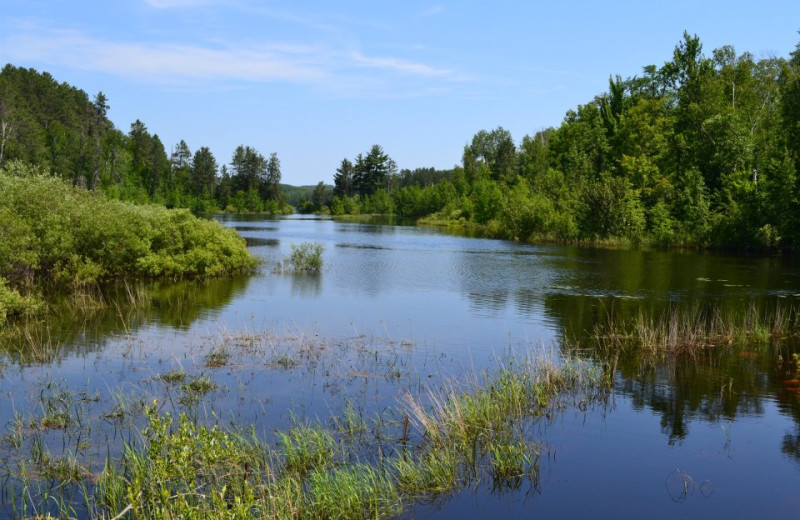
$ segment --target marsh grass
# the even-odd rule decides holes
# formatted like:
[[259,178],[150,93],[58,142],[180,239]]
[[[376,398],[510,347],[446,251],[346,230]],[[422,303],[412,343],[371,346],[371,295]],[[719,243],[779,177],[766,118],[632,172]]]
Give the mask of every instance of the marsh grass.
[[157,375],[158,379],[167,383],[172,384],[183,383],[187,379],[188,375],[184,370],[180,369],[176,369]]
[[[592,400],[603,394],[594,368],[571,361],[559,366],[530,359],[512,360],[497,370],[459,382],[446,383],[440,391],[406,392],[396,409],[368,415],[348,401],[329,422],[292,420],[292,426],[275,432],[273,445],[264,443],[250,430],[200,424],[191,415],[164,413],[156,400],[140,411],[146,420],[118,455],[109,454],[99,468],[89,466],[70,453],[53,458],[41,442],[38,453],[18,462],[15,492],[23,492],[18,511],[47,511],[59,517],[83,516],[113,518],[289,518],[352,519],[393,517],[417,503],[446,498],[465,486],[485,482],[493,489],[518,489],[522,483],[535,481],[540,450],[529,434],[531,424],[567,404]],[[155,380],[177,385],[183,394],[199,396],[216,388],[209,375],[191,376],[182,375],[170,383],[165,374]],[[40,400],[57,404],[92,399],[56,386]],[[87,420],[71,418],[67,428]],[[49,487],[36,486],[41,479],[50,482]],[[136,413],[137,408],[129,405],[124,413]]]
[[[705,350],[736,345],[768,345],[770,341],[800,337],[800,314],[795,307],[785,308],[779,305],[769,309],[759,309],[753,304],[742,310],[723,309],[719,307],[675,307],[659,315],[654,316],[641,313],[633,318],[625,319],[608,315],[604,321],[596,325],[590,335],[599,347],[606,350],[626,350],[637,349],[646,354],[657,355],[695,355]],[[579,344],[579,340],[571,339],[568,343]]]
[[224,346],[220,347],[217,347],[207,354],[205,358],[205,362],[206,366],[212,368],[225,366],[231,361],[232,353]]
[[47,363],[58,357],[62,349],[62,344],[53,334],[51,328],[46,321],[32,317],[25,317],[14,321],[0,329],[0,351],[9,355],[13,359],[24,365]]
[[301,365],[301,361],[297,358],[290,355],[286,353],[281,354],[277,355],[272,359],[271,359],[267,365],[272,368],[280,368],[286,370],[294,369]]
[[218,389],[218,385],[207,375],[200,375],[198,376],[189,378],[179,385],[179,389],[180,395],[178,401],[183,405],[189,407],[195,405],[206,395]]
[[441,492],[449,484],[473,480],[488,471],[498,487],[516,487],[523,478],[530,477],[535,468],[539,453],[536,446],[525,437],[526,425],[538,418],[548,416],[560,405],[559,396],[580,396],[575,403],[580,406],[601,396],[602,392],[591,392],[604,386],[601,378],[596,371],[575,361],[570,361],[561,366],[528,360],[516,360],[496,373],[485,376],[481,383],[475,382],[469,390],[458,389],[452,386],[441,391],[429,393],[424,400],[410,394],[404,396],[404,408],[421,436],[418,452],[415,456],[421,466],[430,469],[418,475],[404,463],[400,467],[406,470],[404,478],[418,493],[426,485],[431,485],[430,491]]
[[[196,366],[171,370],[151,368],[156,375],[108,393],[99,403],[92,389],[73,389],[63,381],[43,382],[35,406],[7,427],[0,453],[0,505],[20,518],[42,513],[64,518],[388,518],[418,504],[447,499],[465,486],[483,485],[489,490],[515,490],[527,482],[536,485],[540,448],[532,436],[536,422],[550,417],[562,406],[583,404],[602,396],[604,385],[593,367],[569,360],[561,364],[543,359],[541,352],[522,358],[503,356],[501,367],[464,378],[451,378],[441,373],[432,381],[411,375],[406,367],[411,345],[359,335],[339,341],[325,341],[315,334],[250,332],[212,336],[185,358],[165,358],[160,364],[198,362]],[[275,366],[282,372],[270,376],[294,380],[313,374],[331,394],[345,399],[327,418],[297,419],[292,407],[275,427],[241,421],[226,409],[218,417],[210,402],[199,405],[204,396],[252,372],[258,375]],[[219,350],[227,353],[225,362],[235,364],[237,370],[209,370],[209,361]],[[391,390],[390,399],[371,409],[372,389]],[[92,426],[98,417],[107,429]]]

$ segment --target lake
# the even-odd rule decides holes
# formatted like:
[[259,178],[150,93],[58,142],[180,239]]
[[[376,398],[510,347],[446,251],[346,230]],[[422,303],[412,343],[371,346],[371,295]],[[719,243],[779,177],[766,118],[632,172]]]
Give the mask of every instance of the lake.
[[[199,421],[252,426],[263,439],[299,418],[327,418],[350,405],[366,415],[393,407],[403,392],[420,393],[450,380],[468,380],[510,358],[531,353],[558,358],[566,354],[565,338],[575,338],[582,345],[571,353],[597,364],[607,361],[591,340],[596,326],[612,317],[659,316],[674,308],[791,309],[800,304],[800,268],[794,258],[728,256],[706,253],[611,250],[528,244],[468,237],[434,228],[337,221],[311,217],[268,219],[223,216],[223,223],[238,230],[266,265],[258,275],[209,282],[151,286],[141,290],[149,303],[132,309],[114,306],[60,318],[35,342],[43,352],[9,351],[0,362],[1,423],[7,425],[0,449],[1,517],[34,513],[13,501],[15,474],[39,449],[55,457],[67,454],[95,466],[135,437],[142,420],[125,412],[155,398],[165,410],[184,411]],[[587,408],[566,407],[538,425],[532,436],[540,446],[538,478],[516,489],[493,490],[487,481],[403,513],[403,518],[796,518],[800,512],[800,402],[796,343],[771,340],[768,345],[715,349],[689,359],[671,356],[646,364],[636,354],[615,357],[612,392],[606,399]],[[274,274],[273,266],[302,241],[324,244],[324,268],[319,274]],[[167,377],[178,372],[213,381],[212,391],[192,393]],[[49,429],[37,428],[52,410],[66,411],[67,425]],[[215,353],[233,356],[213,364]]]

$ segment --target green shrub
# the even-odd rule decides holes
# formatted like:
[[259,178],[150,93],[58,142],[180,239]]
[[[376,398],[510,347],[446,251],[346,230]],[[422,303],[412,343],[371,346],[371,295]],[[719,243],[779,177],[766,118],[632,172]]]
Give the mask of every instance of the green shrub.
[[23,296],[16,290],[8,287],[6,280],[0,277],[0,325],[4,324],[8,316],[36,313],[39,307],[39,302],[35,298]]
[[140,206],[106,198],[98,194],[74,187],[36,168],[17,161],[10,161],[0,172],[0,237],[0,274],[9,286],[3,289],[6,313],[15,313],[19,306],[15,297],[40,287],[76,289],[85,285],[122,279],[151,278],[213,277],[253,269],[258,263],[246,248],[245,241],[233,230],[226,228],[219,223],[194,217],[186,210],[170,210],[157,206]]
[[324,245],[317,243],[307,243],[291,244],[291,253],[288,257],[284,258],[282,264],[279,264],[277,271],[285,273],[316,272],[321,271],[323,264],[322,254],[324,250]]

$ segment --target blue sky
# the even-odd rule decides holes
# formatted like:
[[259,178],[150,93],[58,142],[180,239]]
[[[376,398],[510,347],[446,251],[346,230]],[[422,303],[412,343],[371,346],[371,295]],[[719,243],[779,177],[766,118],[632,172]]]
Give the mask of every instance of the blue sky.
[[540,129],[558,125],[566,112],[607,89],[609,75],[636,76],[644,65],[668,61],[684,30],[699,36],[707,54],[726,43],[756,56],[788,56],[800,39],[800,1],[569,1],[565,2],[515,1],[347,1],[163,0],[0,0],[0,62],[42,70],[93,95],[102,90],[109,99],[111,121],[125,133],[138,118],[170,148],[183,138],[193,152],[201,146],[209,146],[220,164],[229,162],[236,145],[251,145],[265,155],[276,151],[282,163],[283,182],[295,185],[329,183],[340,161],[380,144],[401,168],[425,167],[449,168],[460,162],[463,149],[476,131],[504,126],[517,140]]

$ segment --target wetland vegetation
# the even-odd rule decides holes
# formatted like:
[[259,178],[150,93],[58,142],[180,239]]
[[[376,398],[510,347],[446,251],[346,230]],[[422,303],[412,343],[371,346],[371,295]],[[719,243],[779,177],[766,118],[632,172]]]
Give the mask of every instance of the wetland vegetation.
[[170,210],[157,206],[140,206],[113,200],[72,186],[40,169],[12,160],[0,168],[0,214],[2,218],[3,241],[0,245],[0,327],[9,315],[31,315],[44,306],[45,296],[62,290],[85,295],[89,306],[101,299],[92,297],[107,282],[214,277],[252,271],[257,265],[257,260],[247,251],[243,238],[216,222],[195,217],[185,210]]
[[[392,357],[415,347],[361,337],[330,347],[324,343],[277,337],[266,331],[245,336],[221,336],[220,344],[207,345],[203,364],[190,370],[171,370],[154,376],[145,386],[126,392],[114,388],[110,402],[90,390],[77,391],[57,380],[43,382],[33,410],[15,412],[2,438],[0,477],[4,507],[12,516],[171,518],[354,518],[395,516],[412,505],[446,498],[466,486],[490,481],[492,488],[511,490],[535,486],[542,448],[529,433],[536,424],[570,407],[583,407],[607,399],[608,383],[593,366],[574,359],[557,364],[540,352],[505,358],[502,367],[466,378],[440,380],[438,385],[412,384],[419,374],[397,372]],[[394,404],[372,414],[354,406],[349,397],[343,401],[342,411],[314,419],[290,417],[285,427],[265,434],[258,424],[227,423],[224,411],[203,407],[206,394],[221,391],[213,379],[225,367],[236,366],[265,375],[274,370],[311,371],[324,362],[327,373],[353,370],[348,364],[359,363],[358,373],[381,378],[396,392]],[[123,439],[112,449],[109,435]]]
[[[4,341],[0,386],[7,403],[0,454],[0,499],[4,516],[81,518],[230,517],[345,518],[456,515],[465,499],[475,496],[474,518],[487,503],[521,512],[555,499],[563,508],[572,503],[579,475],[610,472],[627,457],[651,459],[656,468],[626,469],[636,475],[636,511],[649,511],[654,501],[670,513],[698,511],[708,504],[725,512],[738,503],[724,487],[736,488],[775,471],[791,484],[800,408],[795,288],[789,259],[708,258],[695,254],[540,247],[455,236],[423,229],[303,218],[225,222],[252,239],[251,251],[267,265],[282,264],[302,242],[323,244],[323,272],[263,270],[253,276],[128,288],[138,303],[129,311],[109,307],[82,316],[82,333],[59,334],[62,327],[74,330],[74,320],[50,321],[51,348],[35,356],[24,339]],[[734,450],[739,461],[732,472],[726,455],[698,464],[696,438]],[[769,432],[748,433],[749,425],[779,421],[784,424],[774,442],[751,444]],[[592,450],[577,459],[575,455],[589,434]],[[781,498],[789,487],[776,484],[770,492]],[[776,498],[771,513],[787,511]],[[619,427],[642,433],[635,441]],[[601,432],[586,426],[602,422]]]

